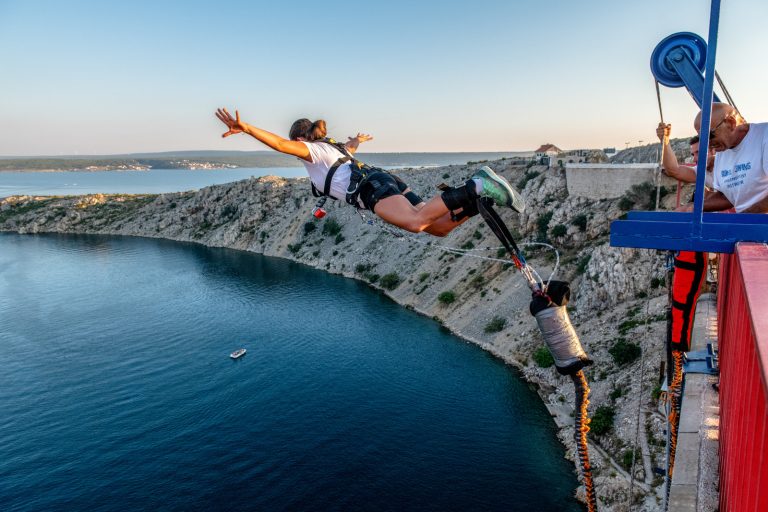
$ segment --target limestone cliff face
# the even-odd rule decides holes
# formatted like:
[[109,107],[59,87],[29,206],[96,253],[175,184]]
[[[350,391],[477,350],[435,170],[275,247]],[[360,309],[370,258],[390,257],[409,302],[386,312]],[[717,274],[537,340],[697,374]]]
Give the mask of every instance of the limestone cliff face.
[[[204,188],[196,192],[150,195],[95,195],[72,198],[11,197],[0,201],[0,230],[24,233],[82,233],[155,237],[237,249],[291,259],[319,269],[370,282],[399,303],[431,317],[519,369],[526,378],[538,385],[539,392],[560,426],[560,435],[573,460],[572,425],[573,389],[570,381],[557,375],[553,367],[540,367],[542,341],[528,308],[531,293],[512,265],[473,257],[499,258],[497,241],[478,216],[443,238],[409,234],[384,225],[368,213],[364,220],[350,207],[329,200],[327,217],[318,221],[310,215],[315,200],[310,194],[308,180],[266,177]],[[574,325],[595,365],[586,372],[592,388],[591,413],[602,407],[614,412],[613,428],[593,440],[597,490],[605,510],[619,510],[627,500],[629,478],[626,469],[626,453],[640,439],[644,460],[636,463],[634,488],[644,505],[634,510],[657,510],[659,481],[650,474],[651,464],[662,467],[661,419],[651,398],[663,349],[663,290],[651,286],[653,278],[661,276],[661,260],[651,251],[612,248],[607,244],[610,221],[620,217],[619,200],[594,202],[567,196],[564,173],[559,170],[515,165],[503,160],[489,164],[521,190],[529,205],[525,213],[499,212],[522,242],[546,238],[560,251],[560,264],[555,277],[573,282],[574,295],[570,309]],[[439,182],[458,184],[469,178],[477,164],[426,169],[406,169],[399,173],[422,197],[434,196]],[[546,280],[555,262],[553,251],[537,246],[522,246],[531,263]],[[622,364],[610,353],[622,339],[643,347],[643,356]],[[469,254],[458,255],[445,248],[473,249]],[[641,407],[638,437],[638,397]]]
[[[611,163],[645,163],[647,162],[658,163],[660,158],[660,143],[652,143],[641,146],[637,146],[620,151],[610,159]],[[679,161],[683,162],[690,157],[690,137],[686,138],[676,138],[670,140],[670,144]],[[656,140],[655,134],[652,131],[648,138],[652,137]]]

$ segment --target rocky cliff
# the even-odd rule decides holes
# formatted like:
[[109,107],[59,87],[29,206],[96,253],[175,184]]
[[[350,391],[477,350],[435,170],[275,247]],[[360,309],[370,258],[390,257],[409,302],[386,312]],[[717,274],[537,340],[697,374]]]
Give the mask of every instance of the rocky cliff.
[[[633,147],[620,151],[610,159],[610,163],[658,163],[661,155],[660,153],[661,145],[657,143]],[[688,138],[681,138],[671,139],[670,144],[679,162],[684,162],[691,156],[690,147],[690,137]]]
[[[328,203],[329,216],[317,221],[310,213],[314,203],[307,180],[266,177],[205,188],[196,192],[150,195],[96,195],[77,197],[11,197],[0,201],[0,230],[24,233],[83,233],[155,237],[244,250],[297,261],[316,268],[368,282],[399,303],[427,315],[518,369],[538,390],[560,428],[560,437],[574,460],[572,417],[574,397],[571,381],[557,375],[545,350],[534,320],[527,312],[531,292],[510,264],[493,260],[504,257],[495,238],[478,216],[443,238],[405,233],[359,215],[349,206]],[[567,196],[564,172],[502,160],[489,164],[523,192],[529,207],[524,214],[500,212],[514,233],[524,242],[547,240],[559,250],[560,262],[555,278],[572,281],[575,293],[569,310],[582,342],[595,363],[586,373],[592,388],[590,411],[592,418],[591,449],[601,510],[625,510],[631,485],[637,500],[634,510],[658,510],[661,480],[651,468],[664,465],[663,418],[657,411],[658,377],[664,339],[663,258],[650,251],[612,248],[608,244],[609,225],[635,197],[594,202]],[[465,165],[426,169],[405,169],[399,173],[423,198],[434,195],[439,182],[460,183],[470,176],[475,166]],[[555,263],[554,251],[538,246],[522,246],[530,262],[546,280]],[[633,452],[638,446],[633,479],[629,478]],[[464,255],[451,252],[450,248],[471,250]]]

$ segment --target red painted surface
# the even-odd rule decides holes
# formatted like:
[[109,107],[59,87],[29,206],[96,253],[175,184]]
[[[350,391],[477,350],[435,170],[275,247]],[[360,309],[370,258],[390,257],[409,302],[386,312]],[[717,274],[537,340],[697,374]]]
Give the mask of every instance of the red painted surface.
[[723,512],[768,512],[768,248],[765,244],[739,243],[733,255],[721,255],[718,307],[720,375],[720,509]]

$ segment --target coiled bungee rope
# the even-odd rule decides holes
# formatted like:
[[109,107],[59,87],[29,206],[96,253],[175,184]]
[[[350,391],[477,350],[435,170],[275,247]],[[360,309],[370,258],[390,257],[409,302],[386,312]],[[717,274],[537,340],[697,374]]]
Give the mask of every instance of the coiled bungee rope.
[[670,454],[667,467],[668,479],[670,482],[674,473],[675,456],[678,436],[681,406],[683,374],[683,352],[678,350],[672,350],[672,357],[673,366],[672,371],[672,380],[668,387],[669,421],[668,427],[670,432],[669,441]]
[[584,370],[580,370],[571,375],[575,390],[575,420],[574,439],[576,446],[585,487],[587,507],[590,512],[597,511],[596,495],[593,482],[592,471],[588,450],[587,435],[590,429],[589,426],[590,421],[588,417],[589,394],[590,390],[583,371]]

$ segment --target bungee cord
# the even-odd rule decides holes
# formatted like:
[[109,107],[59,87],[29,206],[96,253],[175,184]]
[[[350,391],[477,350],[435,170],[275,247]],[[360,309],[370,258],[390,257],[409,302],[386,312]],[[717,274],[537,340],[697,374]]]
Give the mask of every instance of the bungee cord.
[[590,421],[588,417],[589,394],[590,390],[585,377],[583,370],[580,370],[571,376],[575,390],[576,409],[574,416],[575,420],[574,431],[574,437],[582,473],[584,480],[587,505],[589,511],[593,512],[597,510],[597,503],[593,480],[591,463],[589,457],[588,448],[587,435],[590,430],[589,425]]
[[571,376],[575,390],[574,439],[585,490],[585,500],[589,512],[597,512],[597,502],[588,450],[587,434],[589,430],[588,406],[589,388],[583,371],[584,367],[592,363],[588,358],[569,319],[566,306],[570,298],[570,286],[564,282],[548,280],[546,284],[536,282],[531,268],[526,262],[524,256],[515,242],[506,226],[492,207],[491,203],[479,199],[477,204],[480,213],[486,222],[505,247],[515,265],[528,282],[533,298],[530,305],[530,312],[534,316],[546,344],[553,357],[558,373]]
[[[588,407],[590,391],[583,368],[593,363],[586,354],[572,325],[565,306],[570,301],[570,287],[568,283],[552,280],[560,266],[560,255],[555,247],[545,242],[527,242],[520,245],[545,247],[555,252],[555,264],[546,281],[527,262],[524,255],[505,224],[494,210],[490,201],[480,198],[477,202],[479,212],[493,232],[502,243],[503,247],[484,247],[463,249],[420,240],[413,236],[406,236],[404,232],[395,230],[387,224],[378,224],[381,229],[398,240],[411,242],[453,254],[470,257],[485,261],[507,264],[511,262],[524,278],[532,293],[530,312],[535,318],[546,345],[553,357],[558,373],[571,376],[575,389],[574,440],[585,491],[585,496],[588,512],[597,512],[597,501],[588,449],[587,435],[589,431]],[[478,255],[477,252],[505,249],[510,259]],[[375,224],[358,209],[361,219],[370,226]]]

